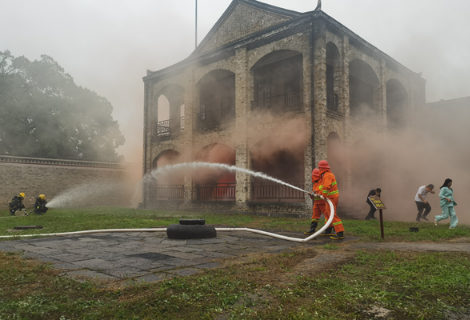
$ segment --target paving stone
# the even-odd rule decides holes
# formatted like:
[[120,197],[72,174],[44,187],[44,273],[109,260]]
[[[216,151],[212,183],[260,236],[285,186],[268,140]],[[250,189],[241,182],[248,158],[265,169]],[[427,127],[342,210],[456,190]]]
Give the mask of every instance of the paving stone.
[[105,260],[94,258],[95,259],[91,259],[79,261],[74,262],[74,264],[81,266],[82,268],[99,269],[100,269],[100,265],[101,265],[105,264]]
[[185,245],[190,241],[194,241],[192,240],[177,240],[165,239],[167,240],[163,240],[161,243],[162,246],[181,246]]
[[227,258],[234,257],[234,255],[224,254],[226,253],[212,252],[203,252],[202,255],[206,257],[219,258]]
[[176,258],[172,259],[168,259],[161,262],[164,264],[167,265],[176,266],[174,267],[188,266],[193,265],[193,262],[191,260],[187,260]]
[[210,263],[215,262],[213,261],[217,259],[215,258],[208,257],[204,257],[202,258],[191,260],[191,261],[194,265]]
[[[205,251],[201,248],[197,248],[196,246],[191,246],[188,245],[184,246],[179,246],[171,247],[171,250],[181,252],[186,252],[191,253]],[[166,250],[168,250],[167,248]]]
[[145,275],[150,273],[147,271],[142,270],[135,268],[127,267],[125,268],[120,268],[104,270],[102,272],[108,275],[119,278],[123,279],[137,277]]
[[84,256],[76,254],[70,253],[65,253],[67,254],[51,256],[55,259],[65,262],[70,262],[81,261],[90,259],[89,256]]
[[114,277],[109,275],[94,271],[90,270],[79,270],[77,271],[70,271],[65,273],[66,276],[76,279],[81,279],[79,278],[85,277],[103,280],[112,280],[117,279]]
[[197,265],[193,266],[196,268],[203,269],[210,269],[220,267],[221,265],[220,263],[212,262],[213,263],[209,263]]
[[150,283],[163,280],[168,277],[167,276],[166,274],[148,274],[143,276],[135,278],[134,281],[138,283]]
[[[188,260],[196,259],[205,257],[204,256],[204,255],[190,253],[184,252],[175,252],[168,251],[164,253],[171,257],[173,257]],[[204,252],[200,252],[203,254],[204,254]]]
[[167,254],[157,253],[151,252],[148,252],[144,253],[140,253],[127,255],[128,258],[143,259],[149,260],[152,261],[161,261],[169,259],[172,259],[173,257]]
[[167,271],[168,273],[175,274],[179,276],[187,276],[195,274],[200,273],[203,271],[199,269],[187,268],[183,268],[185,269],[181,269],[171,270]]
[[7,252],[15,252],[22,251],[22,250],[9,245],[4,243],[0,242],[0,251]]

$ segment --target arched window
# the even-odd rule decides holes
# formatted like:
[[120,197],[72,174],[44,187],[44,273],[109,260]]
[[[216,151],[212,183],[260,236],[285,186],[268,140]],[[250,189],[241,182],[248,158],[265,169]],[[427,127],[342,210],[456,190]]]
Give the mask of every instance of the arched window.
[[406,125],[405,116],[407,99],[408,95],[406,90],[402,84],[398,80],[394,79],[390,79],[386,84],[387,110],[387,124],[390,129],[398,129],[402,128]]
[[366,119],[370,118],[376,115],[377,111],[375,105],[377,99],[376,97],[379,81],[377,76],[369,64],[361,60],[352,60],[349,65],[349,80],[350,102],[350,115],[357,118]]
[[303,85],[303,67],[302,54],[296,51],[288,50],[279,50],[270,53],[261,58],[251,69],[254,76],[254,101],[252,101],[252,110],[265,111],[276,113],[303,108],[303,95],[302,91]]
[[329,42],[326,47],[326,70],[327,104],[327,108],[334,111],[338,111],[339,105],[339,91],[341,78],[340,63],[340,55],[338,49],[335,44]]

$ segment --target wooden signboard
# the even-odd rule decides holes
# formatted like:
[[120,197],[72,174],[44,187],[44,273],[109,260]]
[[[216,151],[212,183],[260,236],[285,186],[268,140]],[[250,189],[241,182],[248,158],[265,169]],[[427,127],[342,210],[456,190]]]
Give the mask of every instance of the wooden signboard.
[[369,196],[369,198],[373,204],[375,208],[379,210],[386,209],[385,205],[384,204],[381,199],[375,196]]
[[369,196],[369,199],[377,210],[379,210],[380,214],[380,224],[381,234],[381,238],[384,239],[384,235],[383,218],[383,209],[387,209],[386,208],[384,204],[380,198],[376,196]]

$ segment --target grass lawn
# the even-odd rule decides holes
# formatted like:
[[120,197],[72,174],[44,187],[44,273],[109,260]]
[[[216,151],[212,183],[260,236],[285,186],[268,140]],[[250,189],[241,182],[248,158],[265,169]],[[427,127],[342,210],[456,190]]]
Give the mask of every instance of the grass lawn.
[[368,312],[387,312],[386,319],[446,319],[455,314],[470,314],[470,255],[463,253],[416,253],[381,251],[358,251],[344,263],[319,270],[301,266],[303,270],[302,277],[298,272],[300,262],[313,257],[316,253],[311,249],[261,257],[246,262],[229,264],[222,268],[209,270],[197,275],[176,278],[158,283],[136,285],[125,288],[101,285],[91,282],[80,283],[58,275],[58,271],[36,261],[23,259],[17,254],[0,253],[0,319],[259,319],[373,319],[375,314]]
[[[166,227],[170,224],[178,223],[178,218],[206,218],[206,223],[221,226],[244,227],[275,231],[289,231],[302,232],[308,230],[310,223],[309,219],[304,219],[265,217],[241,214],[222,214],[210,213],[139,210],[128,208],[101,208],[63,209],[52,209],[42,216],[33,215],[26,217],[11,217],[7,210],[0,210],[0,235],[47,233],[101,229]],[[470,237],[470,226],[460,225],[454,230],[448,230],[448,224],[443,224],[436,228],[432,223],[388,222],[384,221],[385,241],[438,241],[450,239],[457,237]],[[380,241],[379,221],[349,220],[344,220],[345,235],[360,236],[362,241]],[[38,230],[28,230],[16,232],[7,231],[17,225],[40,225],[45,228]],[[421,230],[417,233],[409,233],[409,227],[417,227]]]

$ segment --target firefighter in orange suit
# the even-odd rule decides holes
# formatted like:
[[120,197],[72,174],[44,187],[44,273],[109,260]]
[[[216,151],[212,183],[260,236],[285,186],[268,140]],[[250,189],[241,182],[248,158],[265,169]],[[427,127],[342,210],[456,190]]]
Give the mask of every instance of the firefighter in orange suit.
[[313,191],[312,193],[308,193],[313,200],[313,214],[311,219],[311,223],[310,230],[303,234],[310,235],[314,234],[316,229],[318,225],[318,222],[321,216],[322,212],[325,212],[326,204],[325,200],[314,195],[319,193],[320,170],[317,168],[315,168],[312,173]]
[[[338,204],[339,196],[338,188],[335,176],[330,170],[328,162],[324,160],[320,161],[318,166],[320,175],[319,187],[319,193],[323,195],[323,197],[327,198],[333,203],[334,207],[334,217],[332,222],[332,226],[326,229],[321,235],[324,236],[330,236],[331,239],[335,240],[339,240],[344,238],[344,229],[343,224],[341,220],[337,214],[337,208]],[[330,206],[326,202],[324,214],[327,221],[330,215]],[[335,228],[336,235],[332,233],[332,228]]]

